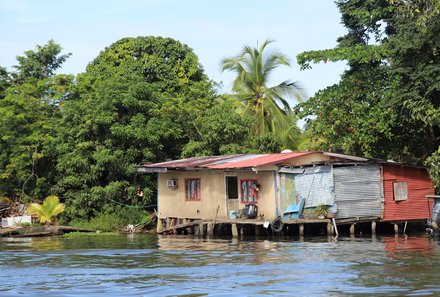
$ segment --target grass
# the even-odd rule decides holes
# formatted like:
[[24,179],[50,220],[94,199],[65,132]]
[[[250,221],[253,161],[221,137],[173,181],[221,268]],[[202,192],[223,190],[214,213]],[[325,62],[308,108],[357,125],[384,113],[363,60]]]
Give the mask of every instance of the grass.
[[74,220],[69,223],[70,226],[87,229],[100,230],[106,232],[116,231],[122,228],[126,228],[127,224],[140,224],[148,222],[149,218],[147,214],[144,210],[125,208],[115,208],[99,213],[94,217],[89,220]]
[[65,233],[63,236],[63,237],[68,238],[89,237],[106,236],[108,236],[120,235],[119,233],[115,232],[71,232],[69,233]]

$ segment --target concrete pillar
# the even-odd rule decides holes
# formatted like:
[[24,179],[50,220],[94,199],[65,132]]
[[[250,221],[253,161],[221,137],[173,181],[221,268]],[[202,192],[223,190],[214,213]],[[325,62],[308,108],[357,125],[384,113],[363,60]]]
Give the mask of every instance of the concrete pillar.
[[304,224],[299,224],[299,233],[300,237],[303,237],[304,235]]

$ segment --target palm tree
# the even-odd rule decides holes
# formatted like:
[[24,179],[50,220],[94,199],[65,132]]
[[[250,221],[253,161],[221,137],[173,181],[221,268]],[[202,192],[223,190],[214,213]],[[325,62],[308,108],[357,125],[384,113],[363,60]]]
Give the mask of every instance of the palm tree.
[[264,54],[265,48],[274,41],[266,40],[260,47],[254,48],[246,45],[238,56],[224,59],[222,62],[223,66],[222,71],[228,70],[236,72],[237,76],[233,84],[232,90],[234,91],[238,99],[242,104],[241,112],[250,114],[256,117],[257,124],[255,130],[256,136],[263,136],[270,133],[280,138],[285,148],[294,148],[295,140],[299,130],[296,126],[296,117],[292,111],[288,99],[294,98],[298,101],[301,102],[304,95],[302,90],[296,82],[285,81],[275,86],[271,87],[267,86],[270,75],[275,68],[282,65],[290,66],[288,58],[282,54],[277,52],[268,54]]
[[54,223],[55,227],[57,227],[57,215],[64,211],[65,208],[63,203],[60,203],[58,196],[49,196],[44,199],[43,204],[36,203],[32,203],[28,208],[28,212],[36,215],[40,221],[40,223],[46,223],[47,228],[50,224]]

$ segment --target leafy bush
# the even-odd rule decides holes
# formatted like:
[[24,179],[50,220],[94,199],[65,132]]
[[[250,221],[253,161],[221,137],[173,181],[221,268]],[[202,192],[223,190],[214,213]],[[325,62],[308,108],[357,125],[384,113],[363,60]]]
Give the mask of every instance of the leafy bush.
[[115,231],[124,227],[130,224],[138,224],[147,222],[148,218],[148,214],[144,210],[135,208],[128,208],[120,206],[116,206],[111,208],[109,207],[105,209],[94,217],[87,221],[81,220],[75,220],[71,221],[69,225],[80,228],[99,230],[107,232],[111,231]]

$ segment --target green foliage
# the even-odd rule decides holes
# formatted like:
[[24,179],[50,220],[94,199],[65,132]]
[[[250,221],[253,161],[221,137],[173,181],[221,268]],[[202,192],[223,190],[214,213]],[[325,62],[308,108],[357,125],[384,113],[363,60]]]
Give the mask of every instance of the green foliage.
[[283,149],[282,143],[280,138],[275,135],[271,134],[265,134],[267,135],[258,136],[254,138],[255,145],[255,149],[254,152],[257,153],[278,153],[282,151]]
[[376,45],[357,45],[350,47],[341,47],[332,49],[309,51],[298,54],[297,57],[298,64],[300,64],[302,70],[312,68],[310,63],[316,64],[323,61],[323,62],[327,63],[328,61],[333,62],[347,60],[353,63],[368,63],[374,61],[380,62],[389,56],[389,52],[386,48]]
[[[50,76],[53,71],[45,70],[45,76],[38,77],[29,72],[27,65],[31,64],[38,68],[56,70],[66,57],[59,55],[61,48],[50,41],[46,46],[37,46],[38,52],[30,51],[26,52],[27,57],[19,60],[18,72],[12,75],[15,79],[9,80],[9,74],[4,71],[0,71],[0,87],[6,85],[1,82],[6,82],[7,87],[4,91],[4,98],[0,100],[0,191],[15,199],[28,197],[45,196],[50,193],[50,186],[53,182],[54,175],[53,160],[49,144],[53,139],[59,106],[66,95],[70,90],[74,77],[65,75]],[[51,52],[53,56],[49,59],[47,48],[57,47],[57,51]]]
[[[428,7],[419,1],[372,1],[341,0],[336,2],[341,11],[343,23],[348,30],[347,34],[338,39],[339,44],[335,49],[305,52],[297,56],[302,68],[310,68],[310,62],[346,60],[350,68],[343,75],[339,83],[320,91],[311,99],[298,108],[302,116],[309,117],[309,130],[312,134],[312,146],[319,149],[373,157],[391,158],[397,161],[416,163],[420,164],[434,151],[438,148],[440,136],[439,115],[440,99],[440,46],[437,41],[440,33],[440,18],[432,17],[421,26],[418,22],[418,14],[431,14]],[[410,4],[415,14],[402,13],[402,5]],[[400,3],[395,5],[389,2]]]
[[320,204],[315,207],[314,211],[317,216],[324,216],[324,217],[328,215],[328,209],[327,205]]
[[94,215],[94,217],[89,220],[85,220],[75,219],[70,222],[70,225],[75,227],[88,229],[106,231],[104,232],[112,231],[116,231],[122,228],[124,228],[129,224],[139,224],[146,223],[149,217],[145,211],[140,209],[134,208],[127,208],[119,206],[114,206],[114,207],[107,205],[102,211]]
[[[58,155],[57,169],[59,173],[59,180],[55,189],[68,203],[67,216],[71,218],[89,218],[114,201],[125,204],[140,205],[153,204],[154,181],[151,176],[135,173],[133,167],[146,162],[161,161],[168,158],[178,158],[184,145],[197,133],[193,122],[213,105],[213,91],[212,84],[204,74],[196,56],[189,47],[169,38],[154,37],[123,38],[107,48],[87,67],[87,71],[79,76],[76,89],[64,104],[56,140],[56,151]],[[142,190],[143,195],[139,195],[137,189]]]
[[264,136],[267,134],[273,134],[281,140],[284,148],[295,148],[296,144],[294,138],[298,135],[294,132],[300,132],[296,128],[296,118],[292,111],[288,100],[294,98],[301,102],[303,97],[302,91],[297,82],[285,81],[278,85],[271,87],[267,86],[270,75],[275,68],[282,65],[290,66],[288,59],[281,53],[273,52],[269,54],[265,54],[264,49],[273,41],[265,41],[260,47],[254,49],[246,45],[239,55],[231,58],[227,58],[223,60],[223,70],[229,70],[234,72],[238,75],[233,84],[233,90],[238,100],[242,102],[242,114],[250,115],[256,119],[256,123],[254,131],[254,135],[259,136]]
[[49,40],[44,46],[36,45],[36,51],[30,50],[24,52],[24,56],[17,56],[18,65],[14,66],[18,71],[13,75],[15,80],[20,83],[28,80],[33,77],[36,80],[42,80],[54,76],[56,70],[70,57],[71,53],[60,55],[62,49],[60,45],[51,40]]
[[227,100],[219,103],[206,111],[206,113],[198,117],[194,122],[195,129],[197,133],[194,138],[189,141],[184,147],[182,151],[182,157],[216,155],[224,155],[245,153],[251,150],[252,129],[254,124],[253,118],[245,115],[241,115],[236,112],[236,105],[234,101]]
[[0,100],[4,98],[6,95],[6,90],[10,85],[10,79],[11,81],[10,75],[5,68],[4,68],[0,66]]
[[120,234],[116,232],[69,232],[71,233],[67,233],[63,234],[63,237],[66,238],[77,238],[92,237],[96,237],[115,236],[120,236]]
[[416,23],[421,30],[426,31],[431,23],[439,16],[440,12],[440,2],[436,0],[388,0],[389,3],[394,5],[402,15],[413,18],[414,16],[416,19]]
[[438,148],[435,152],[430,155],[425,161],[425,166],[427,166],[428,170],[435,187],[440,189],[440,165],[439,167],[440,161],[440,148]]
[[58,196],[49,196],[44,199],[43,204],[34,203],[30,204],[28,208],[28,212],[36,215],[41,223],[52,224],[53,220],[56,222],[56,216],[64,211],[65,208],[63,203],[60,203]]

